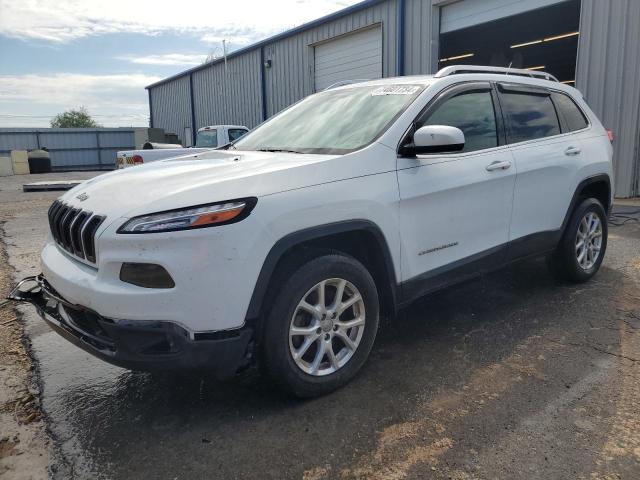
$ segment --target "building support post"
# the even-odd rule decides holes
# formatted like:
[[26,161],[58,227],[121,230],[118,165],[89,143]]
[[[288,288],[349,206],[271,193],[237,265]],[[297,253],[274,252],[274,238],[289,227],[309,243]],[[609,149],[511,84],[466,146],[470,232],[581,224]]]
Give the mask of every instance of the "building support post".
[[100,169],[102,169],[102,163],[101,149],[100,138],[100,134],[99,130],[95,130],[96,141],[96,145],[98,157],[98,164],[100,165]]
[[149,113],[149,128],[154,128],[153,115],[153,106],[152,102],[151,89],[149,88],[147,89],[148,93]]
[[[189,86],[191,115],[191,133],[192,137],[191,141],[191,145],[195,146],[196,142],[197,128],[196,129],[195,112],[194,92],[193,85],[193,78],[192,74],[189,74]],[[186,138],[185,141],[186,143]]]
[[404,46],[405,34],[405,0],[396,0],[396,73],[397,76],[403,76],[405,73],[404,56],[405,50]]
[[265,65],[264,46],[260,46],[260,76],[261,98],[261,107],[262,121],[265,121],[267,118],[267,109],[266,88]]

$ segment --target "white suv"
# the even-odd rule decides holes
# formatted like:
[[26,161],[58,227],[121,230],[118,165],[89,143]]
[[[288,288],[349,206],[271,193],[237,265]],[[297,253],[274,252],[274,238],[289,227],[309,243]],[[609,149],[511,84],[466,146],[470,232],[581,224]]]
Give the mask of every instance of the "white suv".
[[78,186],[55,201],[49,210],[50,234],[41,256],[43,274],[23,280],[10,297],[35,304],[41,316],[57,331],[78,346],[113,364],[140,370],[202,368],[224,378],[256,362],[279,384],[297,396],[321,395],[344,384],[362,367],[372,348],[381,315],[390,316],[421,295],[523,258],[547,254],[554,269],[571,281],[585,281],[598,272],[607,242],[607,213],[612,202],[612,148],[608,134],[576,89],[558,82],[546,73],[487,67],[449,67],[432,76],[390,78],[338,87],[312,95],[283,111],[225,149],[101,175]]

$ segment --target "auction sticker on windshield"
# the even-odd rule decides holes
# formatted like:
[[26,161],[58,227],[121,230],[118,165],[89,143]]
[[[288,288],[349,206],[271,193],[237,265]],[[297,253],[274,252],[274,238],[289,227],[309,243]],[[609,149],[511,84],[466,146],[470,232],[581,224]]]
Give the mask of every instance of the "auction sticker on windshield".
[[416,85],[392,85],[390,86],[383,86],[376,89],[371,92],[371,96],[392,95],[412,95],[421,88]]

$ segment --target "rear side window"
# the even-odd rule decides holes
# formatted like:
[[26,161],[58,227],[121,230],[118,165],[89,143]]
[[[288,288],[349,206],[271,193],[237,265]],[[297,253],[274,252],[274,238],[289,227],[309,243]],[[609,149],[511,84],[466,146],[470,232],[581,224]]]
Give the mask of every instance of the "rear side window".
[[560,129],[558,117],[550,96],[542,94],[535,94],[515,92],[501,93],[501,101],[507,125],[507,138],[509,143],[514,143],[557,135],[560,133]]
[[465,141],[463,152],[468,152],[497,147],[497,132],[494,108],[491,93],[486,91],[480,92],[464,93],[446,100],[424,120],[417,122],[417,128],[427,125],[443,125],[457,127],[464,133]]
[[228,133],[230,141],[234,141],[241,137],[248,132],[244,129],[229,129]]
[[573,100],[567,95],[559,93],[553,93],[552,98],[560,114],[563,118],[566,124],[568,131],[572,132],[586,128],[588,125],[588,121],[582,112]]

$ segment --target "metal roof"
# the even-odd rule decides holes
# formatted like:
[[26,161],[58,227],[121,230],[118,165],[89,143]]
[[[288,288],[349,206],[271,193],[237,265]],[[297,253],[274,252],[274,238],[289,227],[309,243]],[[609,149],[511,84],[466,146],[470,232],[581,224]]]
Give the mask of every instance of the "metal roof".
[[[299,33],[327,22],[341,18],[383,2],[384,0],[365,0],[356,4],[294,28],[239,49],[227,54],[226,58],[230,59],[282,39],[290,37]],[[209,62],[205,63],[171,76],[159,81],[146,86],[145,89],[149,89],[169,82],[182,77],[187,76],[196,71],[202,70],[216,64],[224,62],[224,56]]]

